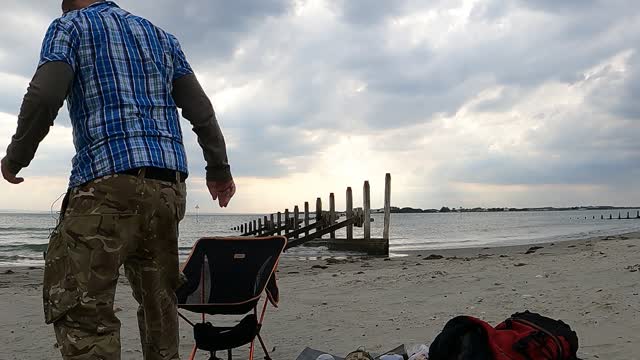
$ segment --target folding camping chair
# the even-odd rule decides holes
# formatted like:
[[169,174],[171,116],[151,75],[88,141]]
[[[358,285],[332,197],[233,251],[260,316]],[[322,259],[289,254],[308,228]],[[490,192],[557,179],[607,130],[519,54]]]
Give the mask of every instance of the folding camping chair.
[[[271,359],[260,333],[268,302],[277,307],[279,296],[275,274],[279,259],[287,243],[286,238],[281,236],[267,237],[203,238],[197,241],[182,269],[188,281],[176,291],[179,308],[192,312],[202,314],[202,322],[195,324],[183,315],[178,314],[194,328],[195,344],[189,359],[194,360],[198,349],[211,352],[211,359],[218,359],[215,352],[227,350],[228,360],[232,360],[232,349],[245,345],[250,344],[249,359],[253,360],[255,337],[259,340],[267,360]],[[205,315],[247,315],[234,327],[217,327],[206,321]],[[267,295],[258,318],[258,305],[263,292]]]

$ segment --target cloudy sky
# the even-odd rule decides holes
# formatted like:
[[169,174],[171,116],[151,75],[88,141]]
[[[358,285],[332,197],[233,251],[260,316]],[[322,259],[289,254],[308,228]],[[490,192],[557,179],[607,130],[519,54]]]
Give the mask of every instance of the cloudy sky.
[[[122,0],[117,3],[177,36],[216,109],[227,141],[238,193],[227,212],[269,212],[336,192],[338,208],[343,208],[345,187],[352,185],[359,205],[363,179],[371,180],[373,206],[381,206],[385,172],[393,175],[393,203],[397,206],[431,207],[450,206],[560,206],[593,204],[640,205],[640,4],[635,0],[415,0],[181,0],[134,1]],[[5,149],[14,130],[20,102],[37,63],[41,40],[50,21],[59,15],[59,0],[5,0],[0,15],[0,149]],[[66,187],[73,150],[68,114],[64,110],[29,168],[22,171],[27,181],[20,186],[0,185],[0,209],[47,210]],[[198,204],[203,211],[218,211],[203,187],[204,161],[187,122],[183,122],[190,160],[189,208]]]

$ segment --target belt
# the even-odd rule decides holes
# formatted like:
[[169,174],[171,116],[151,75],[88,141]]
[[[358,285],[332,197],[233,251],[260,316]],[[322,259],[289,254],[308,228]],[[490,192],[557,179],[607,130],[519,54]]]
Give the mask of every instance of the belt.
[[144,178],[174,183],[181,182],[179,183],[185,182],[188,174],[181,172],[173,170],[154,167],[144,167],[142,168],[136,168],[120,172],[119,174],[121,174],[137,176],[141,175],[142,170],[144,170]]

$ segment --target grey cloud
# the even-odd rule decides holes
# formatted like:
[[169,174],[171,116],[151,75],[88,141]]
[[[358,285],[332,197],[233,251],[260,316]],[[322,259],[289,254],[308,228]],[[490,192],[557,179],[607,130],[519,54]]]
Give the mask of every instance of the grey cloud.
[[358,25],[375,25],[381,22],[390,16],[402,12],[408,4],[408,1],[404,0],[389,1],[385,0],[340,0],[336,2],[343,18],[344,17],[347,22]]
[[284,15],[290,8],[292,2],[285,0],[236,0],[232,1],[220,0],[207,1],[189,0],[177,1],[171,0],[149,1],[141,1],[123,0],[118,3],[124,8],[137,15],[147,18],[159,26],[177,36],[181,42],[183,48],[194,65],[201,63],[213,63],[226,60],[232,54],[237,42],[253,32],[268,18]]
[[550,12],[569,13],[569,14],[590,9],[598,5],[606,5],[614,1],[584,0],[564,0],[560,1],[550,0],[519,0],[519,3],[524,6],[534,9]]

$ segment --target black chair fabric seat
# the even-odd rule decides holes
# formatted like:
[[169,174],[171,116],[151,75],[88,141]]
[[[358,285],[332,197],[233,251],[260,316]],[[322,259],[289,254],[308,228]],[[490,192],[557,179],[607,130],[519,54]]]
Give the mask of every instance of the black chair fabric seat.
[[199,349],[211,352],[235,348],[251,343],[258,333],[259,329],[257,318],[255,314],[250,314],[245,317],[236,325],[232,327],[217,327],[208,322],[206,323],[199,323],[194,326],[194,336],[196,345]]
[[254,309],[260,299],[258,299],[242,304],[222,304],[218,305],[214,304],[179,304],[178,307],[184,310],[196,313],[203,313],[211,315],[217,315],[221,314],[232,315],[242,315]]

